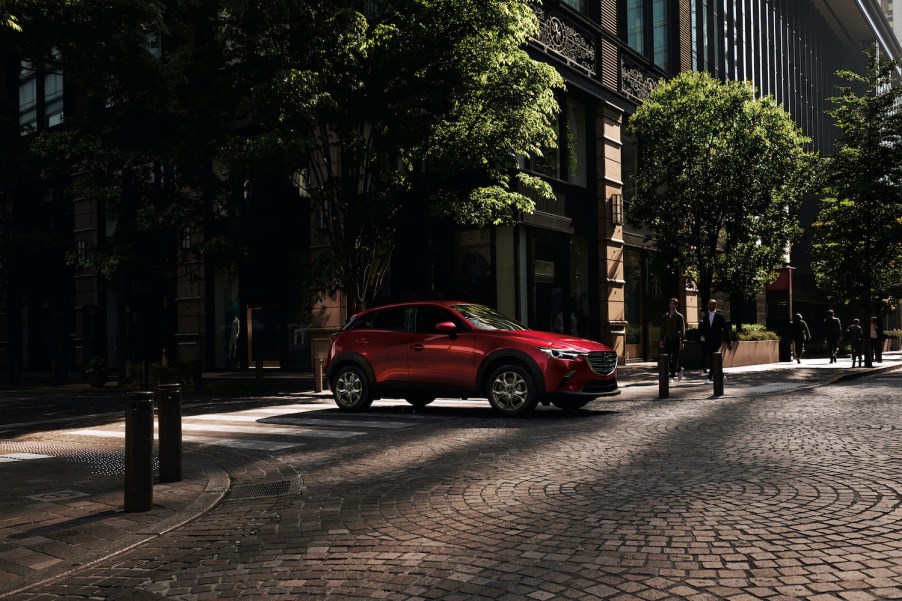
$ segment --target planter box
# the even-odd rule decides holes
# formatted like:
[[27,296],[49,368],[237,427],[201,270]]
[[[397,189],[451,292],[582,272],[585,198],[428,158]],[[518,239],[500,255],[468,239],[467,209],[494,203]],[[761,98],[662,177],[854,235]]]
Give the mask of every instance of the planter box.
[[902,339],[896,338],[888,338],[884,341],[883,354],[891,351],[897,351],[902,350]]
[[[737,341],[732,343],[732,349],[727,349],[725,345],[721,349],[724,367],[734,367],[748,365],[775,363],[779,361],[779,340],[766,340],[764,341]],[[700,343],[688,343],[681,354],[680,359],[681,366],[687,369],[703,369],[702,347]]]

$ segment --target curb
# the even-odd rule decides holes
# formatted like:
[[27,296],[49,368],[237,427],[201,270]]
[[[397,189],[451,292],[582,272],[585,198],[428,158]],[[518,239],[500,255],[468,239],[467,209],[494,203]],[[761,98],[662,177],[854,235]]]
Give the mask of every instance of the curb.
[[125,536],[119,545],[113,544],[85,562],[78,565],[64,568],[59,572],[9,591],[0,591],[0,600],[55,581],[129,551],[203,516],[219,504],[230,489],[230,477],[218,464],[205,460],[199,460],[197,464],[201,472],[207,479],[207,484],[202,492],[184,508],[164,520],[147,526],[136,533]]

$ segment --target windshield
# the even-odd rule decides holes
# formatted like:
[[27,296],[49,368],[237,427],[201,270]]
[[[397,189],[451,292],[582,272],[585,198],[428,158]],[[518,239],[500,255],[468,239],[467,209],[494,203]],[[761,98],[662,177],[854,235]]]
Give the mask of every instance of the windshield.
[[460,304],[452,307],[471,322],[478,330],[526,330],[527,328],[513,319],[487,306],[475,304]]

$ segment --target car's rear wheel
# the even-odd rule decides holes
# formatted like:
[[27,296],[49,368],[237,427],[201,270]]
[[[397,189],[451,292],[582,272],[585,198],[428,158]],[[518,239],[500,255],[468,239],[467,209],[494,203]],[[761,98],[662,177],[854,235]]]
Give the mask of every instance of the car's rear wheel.
[[492,407],[498,412],[504,415],[513,416],[523,415],[533,410],[538,403],[538,394],[533,379],[525,368],[517,365],[504,365],[493,371],[488,381],[487,392],[488,399]]
[[552,400],[552,404],[561,409],[567,411],[574,411],[583,407],[593,399],[571,398],[565,398],[561,399]]
[[416,408],[422,408],[428,405],[434,401],[436,397],[431,395],[423,394],[412,394],[405,397],[406,402]]
[[344,411],[355,412],[363,411],[370,407],[373,401],[369,384],[364,373],[359,367],[352,365],[347,365],[339,368],[334,377],[331,384],[334,399],[339,409]]

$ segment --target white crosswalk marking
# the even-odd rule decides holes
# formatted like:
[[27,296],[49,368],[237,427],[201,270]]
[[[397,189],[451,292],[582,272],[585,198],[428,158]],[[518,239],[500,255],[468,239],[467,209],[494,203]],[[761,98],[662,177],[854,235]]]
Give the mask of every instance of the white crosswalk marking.
[[23,452],[18,452],[14,453],[5,453],[0,456],[0,463],[9,462],[16,462],[26,460],[47,458],[51,458],[54,456],[49,455]]

